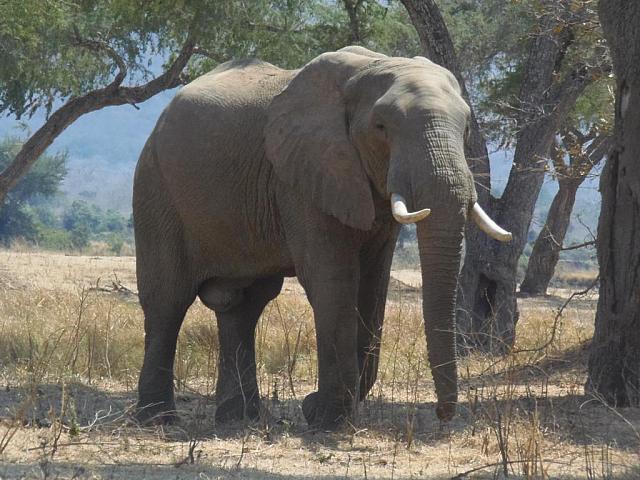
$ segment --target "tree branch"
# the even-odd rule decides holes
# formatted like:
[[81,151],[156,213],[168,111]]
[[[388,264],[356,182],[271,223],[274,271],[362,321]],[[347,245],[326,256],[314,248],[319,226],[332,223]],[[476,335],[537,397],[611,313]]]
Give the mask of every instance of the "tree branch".
[[216,62],[222,62],[224,59],[209,50],[199,46],[195,46],[193,50],[193,54],[195,55],[199,55],[210,59]]
[[[591,129],[589,133],[585,135],[576,128],[571,127],[564,130],[561,135],[565,144],[565,148],[570,158],[570,167],[561,172],[565,179],[559,179],[559,182],[565,181],[569,181],[581,183],[591,171],[604,157],[609,151],[612,145],[613,140],[611,136],[603,133],[598,134],[596,129]],[[590,142],[588,147],[583,147]]]
[[556,174],[559,175],[566,176],[568,168],[564,161],[564,153],[562,149],[555,140],[551,148],[551,158]]
[[195,40],[190,33],[178,55],[166,71],[161,75],[143,85],[132,87],[120,87],[116,93],[124,101],[117,103],[113,103],[110,105],[119,105],[125,103],[140,103],[150,98],[161,91],[179,86],[184,83],[181,77],[184,69],[194,52],[195,46]]
[[560,248],[561,251],[565,251],[578,249],[590,246],[596,245],[596,241],[595,240],[591,241],[590,241],[579,244],[569,246]]
[[587,155],[592,163],[595,165],[605,156],[608,155],[614,143],[614,139],[613,135],[607,134],[602,134],[597,136],[589,146],[587,150]]
[[114,79],[106,88],[113,90],[117,89],[122,83],[126,77],[127,73],[127,67],[125,62],[119,54],[106,42],[102,40],[90,39],[83,39],[80,34],[76,26],[74,26],[74,45],[85,48],[97,54],[105,53],[113,60],[117,67],[118,71]]
[[[0,175],[0,205],[2,205],[7,194],[29,170],[41,155],[64,130],[82,115],[109,106],[140,103],[150,98],[163,90],[173,88],[181,84],[181,74],[193,54],[195,46],[194,38],[189,35],[178,55],[164,73],[143,85],[131,87],[114,86],[116,81],[123,81],[119,78],[126,73],[126,68],[119,68],[119,73],[111,83],[105,87],[89,92],[83,96],[72,98],[66,102],[48,118],[46,122],[24,143],[21,149],[11,163]],[[92,48],[98,48],[106,52],[105,45],[92,44]]]
[[559,82],[553,85],[549,92],[547,103],[552,105],[556,105],[550,115],[562,118],[566,117],[570,109],[574,106],[577,99],[584,91],[587,86],[597,79],[612,72],[612,67],[610,63],[605,62],[597,65],[590,65],[582,63],[577,65]]
[[358,17],[358,11],[363,4],[363,0],[343,0],[343,4],[349,18],[350,28],[350,39],[349,39],[351,43],[361,43],[360,19]]

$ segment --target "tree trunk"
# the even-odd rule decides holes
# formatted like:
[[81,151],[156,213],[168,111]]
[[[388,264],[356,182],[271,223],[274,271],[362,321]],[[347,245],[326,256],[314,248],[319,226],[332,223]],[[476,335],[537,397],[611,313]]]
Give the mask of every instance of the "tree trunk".
[[575,201],[576,194],[581,181],[559,180],[559,191],[555,196],[548,213],[546,222],[535,242],[528,264],[525,277],[520,287],[520,292],[532,295],[545,295],[559,258],[563,243],[569,224]]
[[349,42],[351,44],[362,44],[362,38],[360,26],[359,11],[360,7],[362,6],[363,0],[343,0],[344,7],[346,11],[349,18],[349,25],[350,29]]
[[609,45],[617,79],[614,147],[607,161],[601,180],[602,205],[599,223],[597,248],[600,267],[600,292],[595,324],[595,332],[590,355],[586,388],[613,406],[640,406],[640,241],[640,108],[640,2],[633,0],[600,0],[599,13],[604,33]]
[[[520,292],[532,295],[545,295],[559,259],[575,202],[575,197],[578,189],[594,168],[610,150],[612,143],[611,137],[605,134],[597,134],[597,129],[584,136],[578,129],[569,129],[562,134],[564,148],[556,150],[553,156],[556,173],[558,177],[559,190],[554,198],[548,213],[545,224],[538,236],[528,263],[524,279],[520,287]],[[564,157],[567,152],[571,161],[569,166],[565,165]]]

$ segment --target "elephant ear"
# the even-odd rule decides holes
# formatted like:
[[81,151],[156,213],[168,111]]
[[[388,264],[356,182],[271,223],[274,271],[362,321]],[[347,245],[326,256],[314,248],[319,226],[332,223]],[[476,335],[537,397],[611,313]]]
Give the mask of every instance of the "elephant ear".
[[375,58],[348,52],[335,52],[321,55],[303,67],[280,94],[274,98],[269,108],[267,124],[265,128],[265,144],[267,156],[272,163],[277,176],[285,183],[324,212],[335,217],[344,224],[364,231],[371,228],[375,214],[371,188],[357,151],[350,141],[343,90],[347,80]]

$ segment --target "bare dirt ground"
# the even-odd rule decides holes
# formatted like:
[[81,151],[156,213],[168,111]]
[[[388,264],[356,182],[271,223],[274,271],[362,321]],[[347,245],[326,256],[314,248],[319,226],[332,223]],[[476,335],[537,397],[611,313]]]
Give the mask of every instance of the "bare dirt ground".
[[433,388],[427,365],[419,294],[420,272],[401,270],[393,272],[377,383],[353,424],[336,433],[308,430],[299,407],[304,396],[313,390],[316,383],[315,344],[311,311],[296,280],[288,279],[280,297],[266,308],[256,335],[261,392],[267,409],[261,422],[214,425],[212,392],[216,374],[217,337],[213,314],[197,302],[190,311],[182,329],[175,370],[180,421],[175,425],[142,428],[129,419],[143,347],[142,315],[135,298],[135,261],[127,257],[90,257],[0,251],[0,478],[123,479],[167,479],[436,478],[499,478],[640,479],[640,409],[612,409],[583,391],[596,299],[593,294],[574,299],[559,317],[556,312],[571,292],[559,290],[549,297],[519,300],[522,312],[515,351],[503,357],[476,354],[460,359],[460,414],[450,423],[442,426],[435,417]]

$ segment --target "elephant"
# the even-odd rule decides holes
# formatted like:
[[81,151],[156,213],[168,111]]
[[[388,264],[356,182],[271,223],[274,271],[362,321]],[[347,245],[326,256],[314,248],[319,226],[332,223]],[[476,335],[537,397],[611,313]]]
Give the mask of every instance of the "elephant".
[[177,339],[185,313],[197,297],[215,313],[219,338],[219,371],[216,387],[216,422],[259,416],[261,405],[256,377],[255,328],[264,307],[280,293],[284,277],[297,277],[312,307],[316,331],[318,374],[317,390],[304,398],[301,410],[310,426],[331,429],[351,419],[376,380],[387,291],[395,244],[401,223],[416,223],[423,283],[423,309],[428,355],[437,397],[436,414],[444,422],[456,415],[457,382],[454,310],[465,223],[471,218],[492,237],[506,242],[512,236],[493,222],[478,205],[473,178],[465,159],[463,143],[471,114],[454,74],[423,57],[405,58],[388,56],[355,46],[317,56],[299,70],[286,70],[256,59],[228,61],[182,88],[162,113],[139,158],[134,177],[133,204],[139,298],[144,315],[145,351],[138,387],[137,417],[142,421],[171,421],[175,416],[173,368]]

